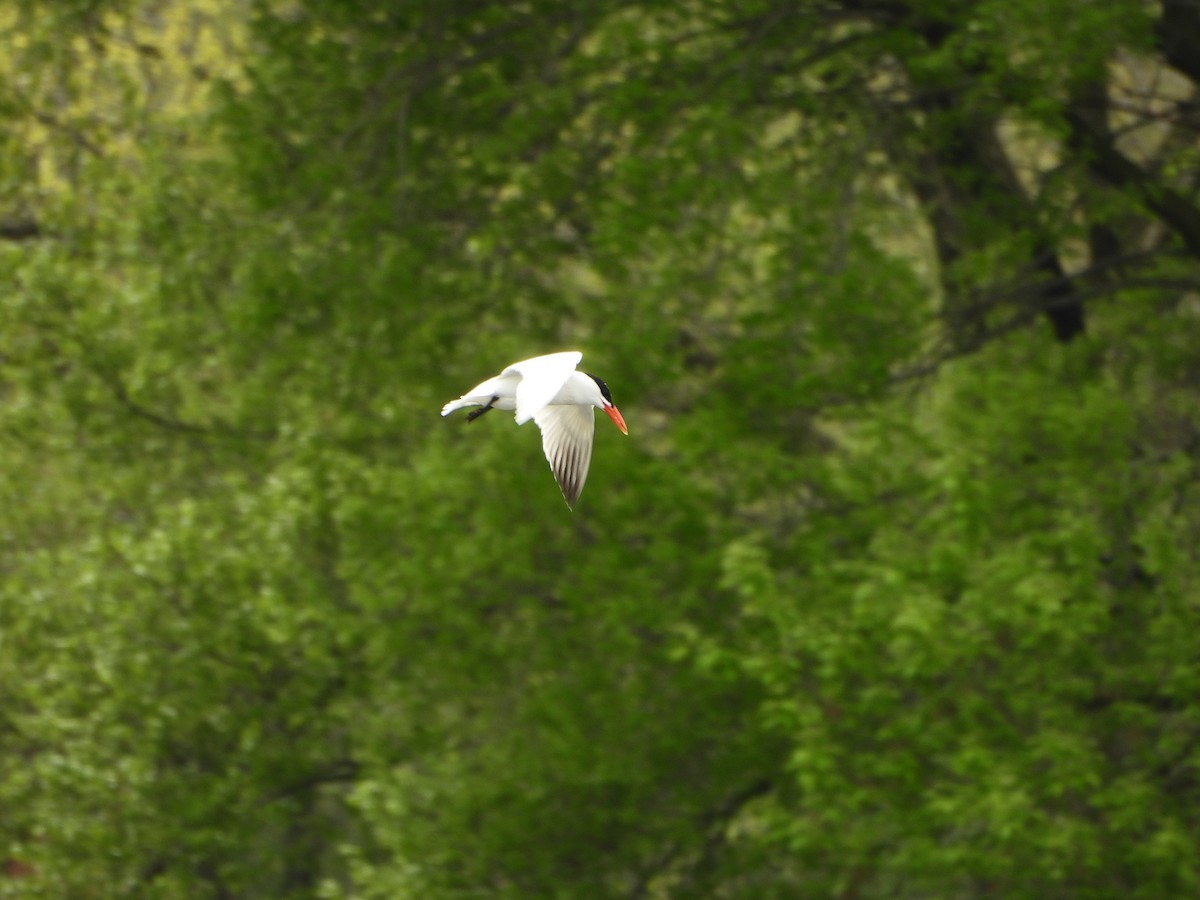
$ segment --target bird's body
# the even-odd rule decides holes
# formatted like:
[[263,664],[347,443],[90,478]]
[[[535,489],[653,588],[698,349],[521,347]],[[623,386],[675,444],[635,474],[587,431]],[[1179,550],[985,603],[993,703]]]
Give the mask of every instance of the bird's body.
[[442,416],[468,406],[482,407],[467,415],[469,422],[493,408],[514,411],[518,426],[533,419],[542,431],[544,452],[568,505],[573,506],[581,493],[588,473],[594,432],[594,408],[603,409],[623,433],[628,433],[623,418],[613,403],[606,384],[597,377],[575,370],[583,356],[577,350],[536,357],[509,365],[498,375],[483,382],[457,400],[447,403],[442,409]]

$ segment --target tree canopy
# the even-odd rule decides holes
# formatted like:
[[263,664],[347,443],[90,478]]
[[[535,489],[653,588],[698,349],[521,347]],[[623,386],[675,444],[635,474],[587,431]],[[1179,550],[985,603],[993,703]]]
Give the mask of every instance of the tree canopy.
[[[0,897],[426,898],[1167,897],[1200,892],[1200,10],[1192,0],[910,0],[491,2],[328,0],[15,0],[0,11],[0,767]],[[611,386],[631,436],[600,426],[587,492],[572,513],[547,472],[536,433],[495,414],[470,426],[437,417],[441,404],[516,359],[573,348]]]

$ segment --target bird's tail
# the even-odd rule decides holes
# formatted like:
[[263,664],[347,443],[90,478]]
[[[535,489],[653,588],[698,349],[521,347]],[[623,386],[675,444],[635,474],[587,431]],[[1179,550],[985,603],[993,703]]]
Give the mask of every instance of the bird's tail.
[[459,409],[470,406],[478,406],[493,405],[499,399],[500,393],[496,379],[490,379],[473,388],[456,400],[449,402],[443,407],[441,415],[446,416]]
[[440,415],[446,416],[455,411],[463,408],[475,406],[491,406],[496,403],[497,398],[491,393],[473,393],[462,396],[458,399],[445,404]]

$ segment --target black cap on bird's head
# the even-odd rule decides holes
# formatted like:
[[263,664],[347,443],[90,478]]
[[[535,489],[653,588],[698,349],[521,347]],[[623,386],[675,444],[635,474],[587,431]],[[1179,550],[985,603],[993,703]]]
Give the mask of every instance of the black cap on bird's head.
[[603,410],[624,434],[628,434],[627,427],[621,414],[614,403],[609,389],[606,383],[598,377],[590,373],[584,373],[597,384],[605,404]]
[[613,400],[609,389],[606,383],[600,378],[594,374],[585,372],[585,374],[595,382],[599,388],[602,396],[609,404],[613,404]]

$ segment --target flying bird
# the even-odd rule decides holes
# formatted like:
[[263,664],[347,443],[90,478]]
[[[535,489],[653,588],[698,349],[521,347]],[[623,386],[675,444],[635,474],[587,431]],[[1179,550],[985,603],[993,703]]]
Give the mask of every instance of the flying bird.
[[500,374],[481,383],[459,398],[446,404],[442,410],[442,417],[467,406],[480,406],[466,416],[470,422],[492,409],[514,410],[518,426],[533,419],[542,432],[544,452],[568,506],[573,508],[582,491],[589,469],[594,433],[593,407],[602,409],[622,432],[628,434],[624,419],[613,402],[608,386],[598,376],[576,371],[583,355],[576,350],[535,357],[509,365]]

